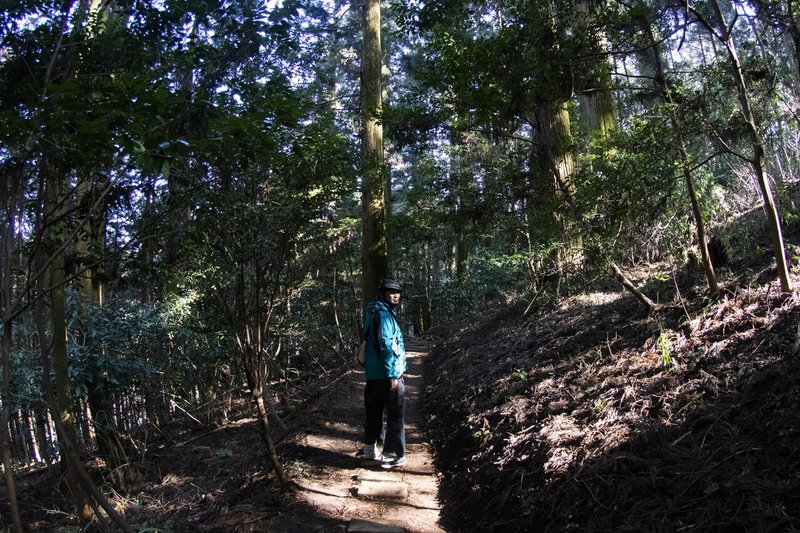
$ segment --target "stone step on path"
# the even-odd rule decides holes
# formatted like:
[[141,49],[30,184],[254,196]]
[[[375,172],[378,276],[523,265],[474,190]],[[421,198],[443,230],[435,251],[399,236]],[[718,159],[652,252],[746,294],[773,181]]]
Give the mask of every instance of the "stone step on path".
[[408,496],[408,484],[401,481],[397,476],[390,473],[376,472],[363,470],[358,473],[357,478],[359,485],[356,493],[359,498],[377,498],[406,499]]
[[354,519],[350,521],[347,529],[347,533],[406,533],[406,530],[402,526],[368,520],[358,519]]
[[328,396],[310,411],[307,429],[299,433],[283,446],[292,450],[292,466],[296,476],[298,488],[286,506],[287,512],[276,517],[262,530],[293,532],[329,531],[360,533],[446,533],[438,523],[441,507],[438,498],[438,476],[428,443],[423,432],[425,414],[422,395],[424,391],[423,362],[429,351],[429,344],[409,338],[406,344],[409,365],[406,375],[406,464],[399,468],[385,469],[379,463],[366,461],[358,453],[362,448],[364,375],[360,366],[345,374]]
[[[396,473],[361,470],[356,477],[358,484],[356,494],[358,498],[375,499],[404,500],[408,498],[408,484],[403,482]],[[355,518],[351,520],[347,529],[347,533],[405,533],[406,529],[397,524]]]
[[352,515],[347,527],[347,533],[445,533],[437,524],[439,505],[437,498],[437,478],[429,447],[421,432],[423,418],[422,407],[422,359],[428,352],[429,346],[410,338],[406,342],[409,358],[409,367],[406,377],[406,406],[407,464],[400,468],[387,470],[376,467],[363,465],[351,479],[351,493],[360,504],[372,506]]

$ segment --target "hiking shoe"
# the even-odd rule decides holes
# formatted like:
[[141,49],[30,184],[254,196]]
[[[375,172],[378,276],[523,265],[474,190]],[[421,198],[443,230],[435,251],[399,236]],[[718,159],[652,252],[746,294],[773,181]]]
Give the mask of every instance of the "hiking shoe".
[[406,456],[401,456],[399,457],[394,457],[384,461],[381,466],[386,469],[389,469],[402,466],[406,463]]
[[374,461],[383,461],[384,459],[382,454],[376,450],[376,446],[374,445],[365,445],[363,449],[363,455],[364,459]]

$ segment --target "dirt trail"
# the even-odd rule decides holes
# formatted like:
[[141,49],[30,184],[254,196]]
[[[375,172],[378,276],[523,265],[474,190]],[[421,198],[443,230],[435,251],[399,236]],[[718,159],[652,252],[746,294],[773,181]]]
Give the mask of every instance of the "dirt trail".
[[363,426],[363,373],[361,369],[353,370],[343,377],[331,395],[321,401],[309,415],[313,421],[288,443],[287,466],[298,487],[284,507],[288,511],[270,523],[270,531],[334,531],[338,532],[401,531],[420,533],[434,533],[443,531],[438,525],[437,477],[429,449],[422,433],[423,417],[422,413],[423,361],[430,346],[410,338],[407,342],[408,358],[408,371],[406,375],[406,430],[408,462],[401,469],[383,470],[378,463],[366,461],[356,455],[361,447],[360,439]]

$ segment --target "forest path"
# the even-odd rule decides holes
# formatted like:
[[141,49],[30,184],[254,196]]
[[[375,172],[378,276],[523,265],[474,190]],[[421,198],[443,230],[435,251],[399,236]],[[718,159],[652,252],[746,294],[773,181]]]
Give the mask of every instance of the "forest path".
[[288,442],[284,444],[287,470],[297,486],[285,508],[286,512],[270,524],[270,531],[390,532],[433,533],[445,531],[438,526],[439,513],[437,476],[429,449],[422,432],[424,421],[422,400],[423,384],[423,364],[429,350],[429,345],[410,337],[407,341],[408,370],[405,376],[406,390],[406,417],[407,463],[401,468],[385,470],[377,462],[364,460],[356,454],[361,448],[364,415],[363,398],[364,377],[361,368],[352,370],[343,377],[330,395],[320,401],[308,415],[311,421]]

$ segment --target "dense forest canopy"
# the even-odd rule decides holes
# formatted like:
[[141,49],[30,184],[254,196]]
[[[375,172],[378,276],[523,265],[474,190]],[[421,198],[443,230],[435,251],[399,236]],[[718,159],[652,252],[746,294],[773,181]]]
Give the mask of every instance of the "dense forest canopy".
[[[78,455],[102,458],[110,482],[121,489],[137,482],[136,462],[147,449],[142,427],[167,435],[175,419],[210,426],[226,418],[230,399],[248,390],[264,424],[265,444],[279,480],[284,480],[270,437],[285,431],[279,409],[304,381],[353,362],[363,304],[373,296],[360,280],[373,265],[361,235],[370,215],[362,207],[362,185],[385,186],[385,268],[405,283],[403,314],[410,333],[420,334],[452,318],[513,302],[559,298],[614,267],[661,260],[702,279],[713,297],[731,259],[769,254],[783,293],[793,291],[788,271],[797,265],[796,235],[800,141],[800,34],[796,4],[781,0],[669,2],[658,0],[613,1],[477,0],[392,1],[381,4],[381,105],[367,108],[362,97],[362,3],[336,0],[25,1],[3,2],[0,13],[0,181],[2,204],[3,464],[8,488],[15,474],[35,464],[67,467],[77,514],[87,520],[103,499],[82,474]],[[383,163],[369,169],[362,152],[365,115],[383,128]]]

